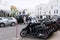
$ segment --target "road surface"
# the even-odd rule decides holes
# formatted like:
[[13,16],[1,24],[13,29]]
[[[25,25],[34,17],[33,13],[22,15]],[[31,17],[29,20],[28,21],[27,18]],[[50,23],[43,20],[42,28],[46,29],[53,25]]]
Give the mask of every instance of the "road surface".
[[[18,40],[41,40],[43,39],[39,39],[31,36],[25,38],[21,38],[19,34],[21,30],[25,27],[26,27],[27,23],[26,25],[22,24],[18,24],[20,25],[13,26],[9,26],[2,28],[0,28],[0,40],[16,40],[16,26],[18,27],[18,31],[17,35],[18,33],[17,37],[18,35]],[[55,32],[49,39],[46,40],[60,40],[60,31]]]

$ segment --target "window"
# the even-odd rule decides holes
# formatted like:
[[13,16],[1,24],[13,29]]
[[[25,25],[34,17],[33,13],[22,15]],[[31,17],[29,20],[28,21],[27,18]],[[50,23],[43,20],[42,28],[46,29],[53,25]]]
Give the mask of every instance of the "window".
[[51,9],[53,9],[53,6],[51,6]]
[[41,14],[40,18],[41,20],[43,16]]
[[54,13],[58,13],[58,10],[54,10]]
[[1,18],[0,18],[1,21],[3,19]]
[[13,20],[13,18],[6,18],[9,20]]

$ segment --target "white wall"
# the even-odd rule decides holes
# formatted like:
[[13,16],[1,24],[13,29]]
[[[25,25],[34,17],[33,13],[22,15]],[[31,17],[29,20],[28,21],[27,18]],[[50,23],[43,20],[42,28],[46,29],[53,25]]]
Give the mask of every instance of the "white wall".
[[[60,0],[56,1],[58,0],[50,0],[49,2],[50,6],[53,6],[53,9],[51,9],[51,14],[55,15],[56,15],[60,15]],[[58,14],[57,13],[55,14],[54,11],[55,10],[57,10],[58,8]]]

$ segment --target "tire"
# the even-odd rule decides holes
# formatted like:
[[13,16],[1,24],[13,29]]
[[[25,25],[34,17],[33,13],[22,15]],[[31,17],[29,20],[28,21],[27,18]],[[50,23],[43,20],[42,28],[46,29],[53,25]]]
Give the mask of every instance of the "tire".
[[26,37],[27,35],[27,30],[24,30],[20,32],[20,36],[22,37]]
[[49,37],[54,33],[53,29],[50,29],[47,31],[49,36],[47,37]]
[[15,26],[17,24],[13,22],[12,21],[11,26]]
[[40,32],[35,36],[38,38],[47,39],[48,37],[48,33],[45,31],[41,32]]
[[5,27],[5,24],[4,23],[0,23],[0,27]]

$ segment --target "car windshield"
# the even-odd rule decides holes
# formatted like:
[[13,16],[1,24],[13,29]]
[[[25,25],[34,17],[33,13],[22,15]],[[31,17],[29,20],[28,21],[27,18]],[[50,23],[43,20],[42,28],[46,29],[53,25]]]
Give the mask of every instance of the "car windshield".
[[13,20],[13,18],[11,17],[4,17],[4,19]]
[[9,20],[13,20],[13,18],[9,17],[10,18],[6,18]]

